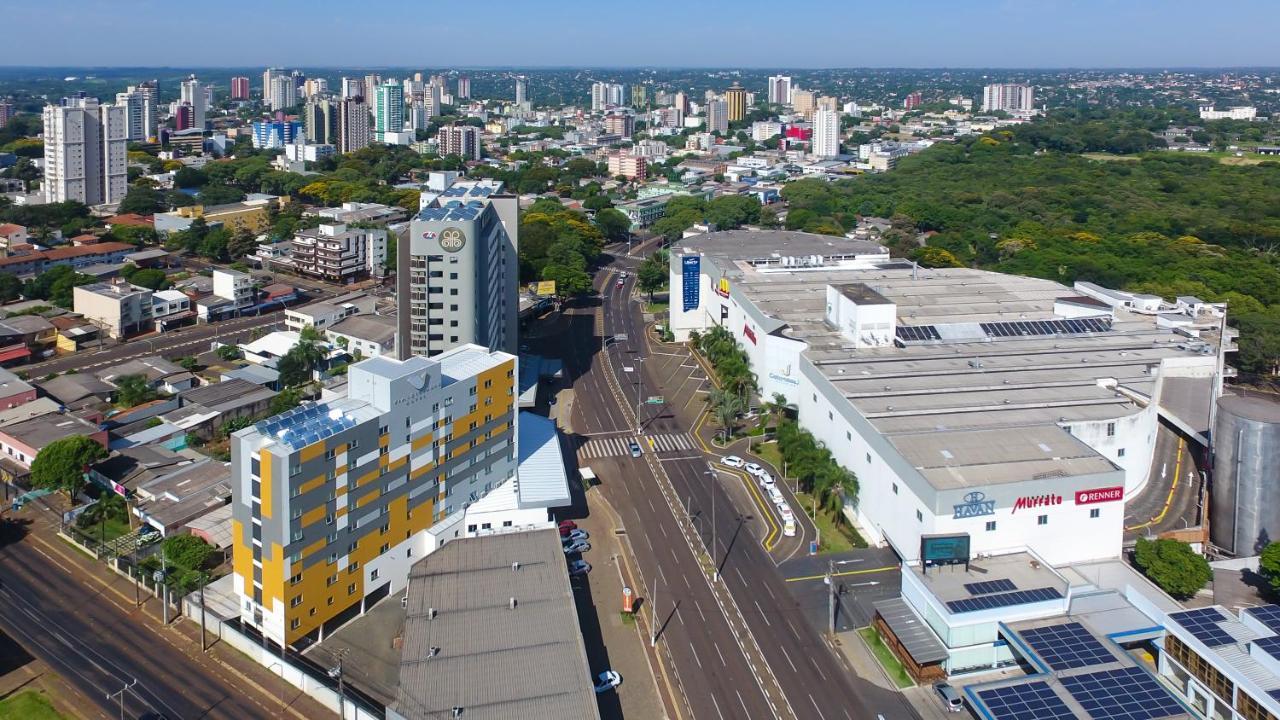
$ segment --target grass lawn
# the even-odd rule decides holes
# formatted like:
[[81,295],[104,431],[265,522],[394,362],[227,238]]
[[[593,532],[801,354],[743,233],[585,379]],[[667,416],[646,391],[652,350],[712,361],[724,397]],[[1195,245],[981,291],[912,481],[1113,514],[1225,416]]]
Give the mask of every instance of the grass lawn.
[[58,713],[48,699],[40,691],[28,690],[0,701],[0,720],[66,720],[65,716]]
[[644,312],[649,313],[658,314],[667,312],[670,304],[666,302],[655,302],[651,303],[645,303]]
[[76,525],[75,529],[81,535],[96,541],[109,541],[129,533],[131,529],[127,519],[110,518],[103,524],[95,523],[85,526]]
[[900,689],[911,687],[915,684],[900,662],[887,647],[883,642],[876,629],[872,627],[865,627],[856,631],[868,645],[878,661],[891,679]]

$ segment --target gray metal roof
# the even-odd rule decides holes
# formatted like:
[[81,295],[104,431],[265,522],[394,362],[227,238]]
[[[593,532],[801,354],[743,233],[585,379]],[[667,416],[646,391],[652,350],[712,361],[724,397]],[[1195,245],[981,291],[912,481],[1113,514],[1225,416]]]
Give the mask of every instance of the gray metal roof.
[[898,640],[918,664],[941,663],[949,657],[946,648],[929,627],[915,613],[901,597],[895,597],[874,604],[876,611],[889,627]]
[[394,710],[408,720],[429,720],[452,717],[453,707],[462,708],[466,720],[598,720],[599,715],[574,602],[557,531],[549,529],[525,533],[499,534],[451,541],[413,566],[409,580],[407,612],[400,670],[400,686]]

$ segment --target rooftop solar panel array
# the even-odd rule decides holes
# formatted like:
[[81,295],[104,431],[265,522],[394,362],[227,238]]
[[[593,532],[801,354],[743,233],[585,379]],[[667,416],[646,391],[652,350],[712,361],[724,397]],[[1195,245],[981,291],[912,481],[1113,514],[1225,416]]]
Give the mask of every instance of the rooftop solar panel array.
[[255,429],[264,436],[269,436],[296,449],[319,441],[356,425],[356,420],[348,414],[324,404],[301,405],[281,414],[255,424]]
[[895,331],[895,336],[900,340],[907,342],[918,342],[937,341],[941,340],[941,336],[934,325],[909,326],[903,325],[897,325]]
[[1036,653],[1055,671],[1060,671],[1093,665],[1101,665],[1115,661],[1115,657],[1087,630],[1080,623],[1073,622],[1020,631],[1019,634]]
[[1280,660],[1280,637],[1274,636],[1269,636],[1254,640],[1253,643],[1257,647],[1278,660]]
[[1012,591],[1017,589],[1016,585],[1010,579],[1001,579],[997,580],[964,584],[966,591],[973,595],[982,595]]
[[994,720],[1073,720],[1077,717],[1055,693],[1047,683],[1042,681],[1035,681],[977,692],[979,698],[991,713]]
[[1156,720],[1186,714],[1185,708],[1162,686],[1148,673],[1140,667],[1127,668],[1060,677],[1060,681],[1071,696],[1096,720]]
[[1056,588],[1046,587],[1029,590],[993,594],[946,602],[948,610],[954,613],[960,613],[1032,603],[1061,598],[1061,594]]
[[1251,608],[1247,608],[1243,611],[1248,614],[1260,622],[1266,627],[1273,632],[1280,635],[1280,605],[1271,604]]
[[1218,609],[1211,607],[1172,613],[1168,616],[1191,633],[1196,638],[1209,647],[1214,647],[1233,643],[1234,639],[1218,625],[1226,619]]
[[1105,332],[1111,330],[1111,319],[1107,317],[1056,320],[1039,320],[980,323],[981,329],[990,337],[1013,337],[1079,334]]

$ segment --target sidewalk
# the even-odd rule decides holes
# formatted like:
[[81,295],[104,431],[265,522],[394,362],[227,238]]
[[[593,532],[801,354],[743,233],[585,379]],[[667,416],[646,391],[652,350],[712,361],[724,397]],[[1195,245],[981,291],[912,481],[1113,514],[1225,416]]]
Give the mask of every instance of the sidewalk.
[[96,705],[59,677],[42,661],[37,658],[0,676],[0,700],[8,699],[26,692],[33,692],[44,696],[54,707],[56,711],[67,718],[77,720],[108,720],[109,716],[96,709]]

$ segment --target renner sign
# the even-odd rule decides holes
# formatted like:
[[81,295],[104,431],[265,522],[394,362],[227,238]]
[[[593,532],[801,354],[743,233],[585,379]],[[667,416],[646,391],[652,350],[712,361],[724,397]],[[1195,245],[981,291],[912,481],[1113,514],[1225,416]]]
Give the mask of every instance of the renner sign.
[[1078,505],[1084,505],[1117,501],[1123,500],[1124,492],[1123,486],[1117,486],[1106,488],[1094,489],[1078,491],[1075,496],[1075,503]]
[[1063,501],[1062,496],[1054,494],[1048,494],[1039,496],[1021,497],[1017,498],[1012,508],[1012,513],[1016,513],[1020,509],[1027,509],[1060,505]]

